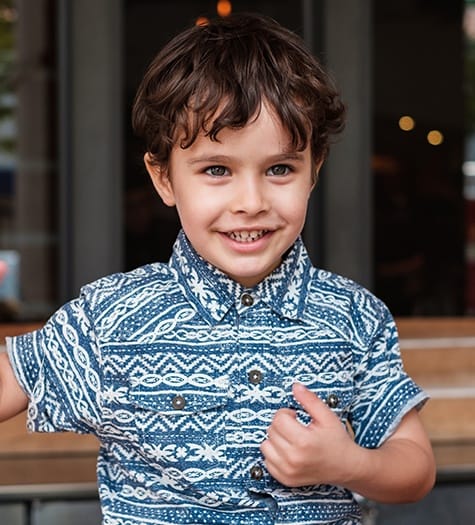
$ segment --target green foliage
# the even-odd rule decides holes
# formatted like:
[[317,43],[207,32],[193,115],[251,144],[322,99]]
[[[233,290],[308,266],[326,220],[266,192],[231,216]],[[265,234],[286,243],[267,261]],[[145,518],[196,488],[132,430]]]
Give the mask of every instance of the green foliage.
[[466,45],[465,66],[465,75],[466,97],[466,121],[467,131],[470,133],[475,131],[475,41],[468,41]]
[[15,12],[13,4],[13,0],[0,0],[0,51],[3,53],[4,50],[13,50],[14,46],[14,36],[13,27],[15,19]]
[[16,140],[9,138],[3,138],[1,139],[0,140],[0,151],[2,151],[6,153],[14,153],[16,149]]
[[[0,0],[0,120],[8,119],[12,119],[14,109],[9,102],[6,104],[7,96],[13,92],[12,84],[15,59],[15,43],[14,26],[16,15],[13,0]],[[15,141],[10,138],[0,137],[0,151],[11,152],[15,151]]]

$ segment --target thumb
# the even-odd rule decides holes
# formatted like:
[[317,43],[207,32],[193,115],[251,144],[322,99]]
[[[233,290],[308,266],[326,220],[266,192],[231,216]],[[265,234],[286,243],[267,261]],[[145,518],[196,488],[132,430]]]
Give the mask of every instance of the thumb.
[[302,384],[297,382],[293,384],[292,390],[295,399],[311,417],[316,422],[324,424],[330,424],[334,422],[337,417],[325,403],[321,399]]

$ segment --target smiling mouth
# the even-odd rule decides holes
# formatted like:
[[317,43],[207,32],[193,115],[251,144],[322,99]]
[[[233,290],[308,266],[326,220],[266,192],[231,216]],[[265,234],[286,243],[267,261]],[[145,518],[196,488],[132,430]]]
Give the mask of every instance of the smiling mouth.
[[248,243],[253,242],[263,237],[270,230],[254,230],[250,231],[235,231],[226,233],[229,237],[235,241],[244,243]]

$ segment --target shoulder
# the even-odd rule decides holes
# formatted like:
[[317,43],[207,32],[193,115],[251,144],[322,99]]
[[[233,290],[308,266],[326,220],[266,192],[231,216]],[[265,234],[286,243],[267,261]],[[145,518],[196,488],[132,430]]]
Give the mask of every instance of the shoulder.
[[80,293],[80,300],[91,313],[98,314],[105,309],[109,310],[115,304],[132,301],[137,303],[154,293],[158,297],[163,294],[168,294],[175,289],[178,290],[177,280],[174,272],[166,263],[152,263],[127,272],[120,272],[103,277],[82,287]]
[[392,316],[385,303],[365,287],[346,277],[321,269],[315,269],[309,283],[309,291],[307,305],[307,314],[312,317],[323,318],[336,325],[349,337],[358,340],[365,346],[379,332],[387,326],[394,323]]
[[311,277],[309,290],[311,294],[326,298],[330,303],[341,306],[343,308],[360,308],[370,306],[378,310],[385,307],[384,303],[365,287],[350,279],[335,273],[320,269],[315,269]]

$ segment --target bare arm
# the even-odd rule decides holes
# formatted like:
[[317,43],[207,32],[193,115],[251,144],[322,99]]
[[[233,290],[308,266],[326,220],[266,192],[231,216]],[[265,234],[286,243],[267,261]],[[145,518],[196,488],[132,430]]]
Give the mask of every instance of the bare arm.
[[17,381],[12,368],[7,354],[1,351],[0,356],[0,422],[10,418],[16,415],[27,408],[28,401],[27,397]]
[[435,462],[429,440],[422,425],[417,411],[413,409],[404,417],[395,433],[378,449],[365,449],[358,446],[359,458],[355,454],[355,468],[350,479],[346,483],[346,487],[370,499],[386,503],[397,503],[417,501],[426,495],[433,487],[435,480]]
[[367,449],[357,445],[347,433],[338,417],[316,396],[302,385],[295,384],[294,396],[312,418],[312,422],[306,427],[296,421],[294,410],[284,409],[277,412],[268,432],[268,439],[262,443],[261,447],[269,473],[286,486],[298,486],[318,484],[330,484],[342,486],[372,500],[389,503],[417,501],[430,491],[435,481],[435,463],[430,443],[415,409],[406,415],[393,435],[378,449]]

